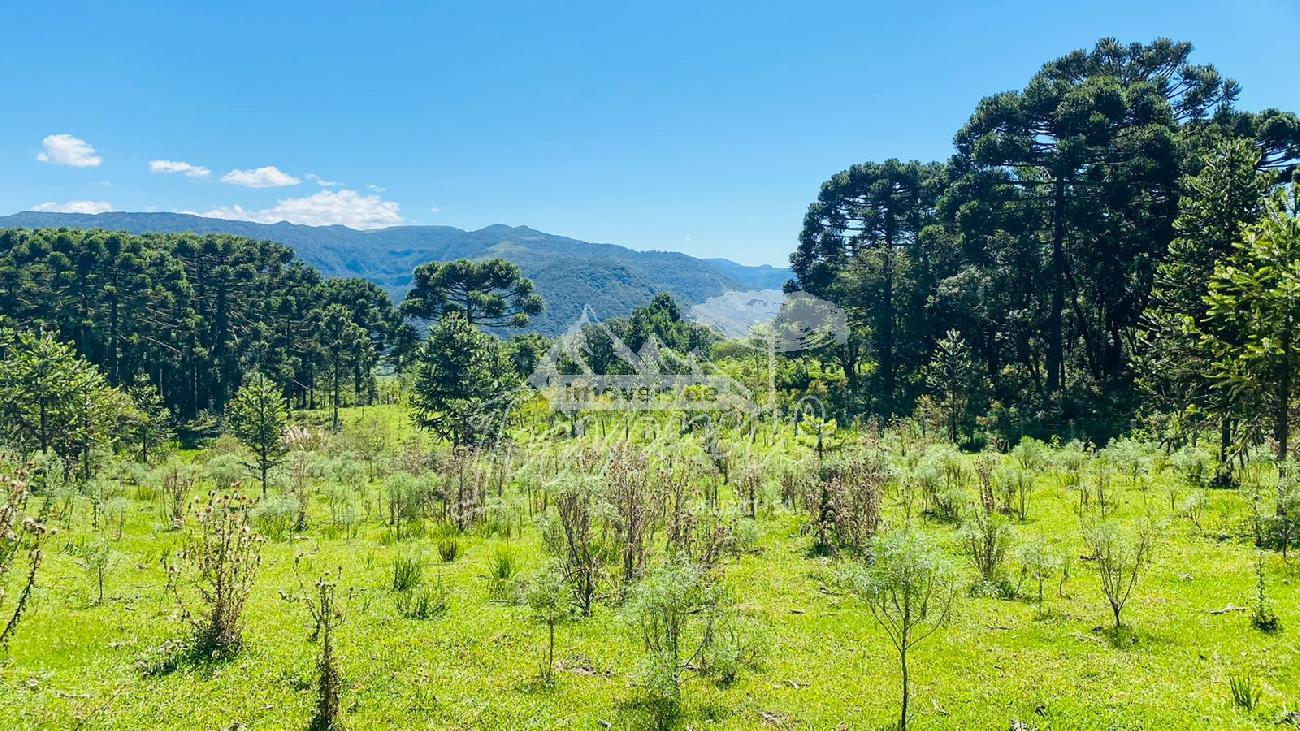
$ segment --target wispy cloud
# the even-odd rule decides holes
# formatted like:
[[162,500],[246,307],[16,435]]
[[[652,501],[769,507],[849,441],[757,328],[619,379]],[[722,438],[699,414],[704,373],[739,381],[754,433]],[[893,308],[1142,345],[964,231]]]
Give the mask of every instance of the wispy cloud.
[[323,187],[333,187],[341,185],[341,182],[325,179],[314,173],[309,172],[304,175],[306,179],[314,182]]
[[110,212],[114,209],[110,203],[103,201],[80,200],[61,203],[51,202],[44,202],[33,206],[32,211],[92,214]]
[[378,195],[365,195],[345,189],[340,191],[323,190],[311,196],[279,200],[274,207],[258,210],[248,210],[238,205],[218,208],[197,214],[209,217],[251,221],[261,223],[274,223],[282,221],[314,226],[341,225],[359,229],[371,229],[403,224],[399,203],[384,200]]
[[253,169],[235,169],[223,176],[221,180],[226,183],[254,188],[263,188],[289,186],[300,184],[300,179],[284,172],[273,166],[265,166]]
[[149,165],[151,173],[174,174],[182,174],[187,177],[196,178],[208,177],[211,172],[207,167],[199,166],[186,162],[166,160],[152,160]]
[[53,164],[77,167],[98,167],[102,162],[102,157],[98,155],[93,147],[86,141],[68,134],[54,134],[45,137],[42,142],[43,150],[36,156],[37,160]]

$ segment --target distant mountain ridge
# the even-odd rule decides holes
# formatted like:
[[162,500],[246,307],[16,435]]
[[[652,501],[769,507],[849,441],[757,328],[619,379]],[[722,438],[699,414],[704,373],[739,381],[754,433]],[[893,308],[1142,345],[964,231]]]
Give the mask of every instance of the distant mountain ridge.
[[534,282],[548,307],[530,329],[547,334],[559,334],[580,317],[586,304],[603,319],[624,316],[662,290],[691,305],[732,291],[779,289],[791,275],[787,268],[745,266],[725,259],[701,259],[670,251],[638,251],[612,244],[592,243],[524,228],[498,224],[471,232],[448,226],[402,226],[363,231],[338,225],[320,227],[286,223],[265,224],[176,213],[128,212],[85,214],[28,211],[0,217],[0,228],[42,228],[101,229],[134,233],[221,233],[277,242],[294,249],[300,258],[329,277],[356,276],[375,281],[399,301],[410,286],[412,269],[425,262],[500,257],[516,263]]

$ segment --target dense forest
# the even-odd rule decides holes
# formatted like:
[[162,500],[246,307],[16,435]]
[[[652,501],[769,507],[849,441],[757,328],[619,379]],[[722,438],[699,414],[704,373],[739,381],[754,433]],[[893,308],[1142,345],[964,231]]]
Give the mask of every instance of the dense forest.
[[[1266,215],[1286,217],[1287,210],[1266,211],[1267,189],[1288,184],[1300,154],[1300,122],[1292,112],[1238,110],[1239,86],[1212,66],[1190,63],[1191,45],[1166,41],[1128,45],[1105,39],[1092,50],[1074,52],[1047,64],[1021,89],[986,97],[955,136],[956,153],[948,163],[886,162],[857,164],[831,177],[810,206],[792,263],[797,279],[792,286],[832,300],[848,309],[855,336],[835,354],[847,382],[844,397],[854,412],[887,417],[909,413],[925,395],[936,395],[925,374],[936,358],[970,358],[968,419],[980,415],[991,432],[1013,439],[1020,434],[1083,436],[1103,440],[1132,427],[1136,416],[1168,438],[1187,438],[1177,431],[1201,426],[1214,377],[1204,361],[1183,358],[1201,340],[1209,282],[1249,227]],[[1246,425],[1230,418],[1227,439]]]

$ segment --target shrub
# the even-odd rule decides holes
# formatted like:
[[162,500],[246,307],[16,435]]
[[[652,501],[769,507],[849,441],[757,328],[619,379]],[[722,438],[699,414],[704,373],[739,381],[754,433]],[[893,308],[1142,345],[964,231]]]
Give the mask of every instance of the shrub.
[[872,546],[872,563],[853,567],[846,578],[849,589],[867,604],[876,620],[885,630],[899,653],[902,697],[898,728],[906,730],[910,698],[910,681],[908,654],[912,647],[944,627],[950,619],[956,596],[957,578],[941,552],[931,545],[923,534],[906,528],[878,536]]
[[544,521],[542,533],[548,550],[559,559],[562,570],[574,594],[576,604],[584,616],[590,616],[595,596],[600,567],[599,546],[594,517],[599,509],[599,484],[587,475],[565,474],[551,485],[551,492],[556,511],[556,519]]
[[249,520],[260,535],[277,541],[286,539],[293,531],[296,524],[300,506],[295,498],[284,495],[266,498],[258,502],[249,512]]
[[185,512],[189,504],[189,498],[197,478],[192,465],[172,460],[161,468],[160,481],[160,492],[162,499],[162,509],[163,517],[173,530],[179,530],[184,522]]
[[84,543],[78,548],[77,562],[86,573],[95,588],[95,599],[94,604],[102,604],[106,579],[118,562],[119,556],[108,541],[101,538]]
[[543,680],[549,684],[553,680],[556,627],[570,618],[573,608],[573,598],[563,572],[559,566],[552,564],[535,575],[529,583],[527,602],[535,618],[546,626],[548,633],[548,642],[542,674]]
[[118,496],[110,499],[104,504],[103,511],[105,529],[113,529],[116,539],[121,539],[123,534],[126,522],[131,510],[131,502],[126,498]]
[[1010,464],[1002,467],[997,473],[997,481],[1003,492],[1004,509],[1022,522],[1028,520],[1029,499],[1033,489],[1033,476],[1030,471],[1016,464]]
[[[622,588],[625,595],[629,586],[641,576],[649,548],[649,539],[658,515],[662,512],[665,496],[657,476],[650,473],[648,466],[648,456],[642,451],[623,447],[610,451],[602,473],[607,485],[608,501],[613,509],[612,519],[615,539],[619,543],[622,569]],[[751,495],[750,509],[753,510],[757,498]]]
[[1275,632],[1280,629],[1280,622],[1274,610],[1272,602],[1267,594],[1265,556],[1261,553],[1256,556],[1255,568],[1257,593],[1251,615],[1252,625],[1263,632],[1270,633]]
[[215,455],[205,463],[205,470],[208,476],[213,482],[218,490],[230,490],[237,486],[246,474],[248,469],[244,463],[235,453],[224,453]]
[[1057,553],[1053,552],[1045,539],[1040,535],[1020,548],[1018,556],[1021,566],[1021,581],[1028,580],[1036,584],[1036,602],[1041,613],[1044,604],[1044,585],[1063,570],[1063,560]]
[[242,643],[242,611],[260,564],[261,539],[248,528],[249,501],[243,496],[231,494],[217,496],[214,492],[206,504],[196,512],[194,528],[186,533],[182,549],[174,561],[167,566],[168,590],[178,602],[183,620],[190,624],[194,632],[195,650],[211,656],[225,656],[237,652]]
[[412,475],[404,472],[400,472],[389,476],[384,483],[384,493],[387,503],[389,524],[393,527],[396,538],[400,540],[403,535],[403,525],[419,518],[428,493],[418,479]]
[[1008,593],[1008,587],[1003,574],[1003,567],[1010,542],[1010,529],[1004,517],[988,509],[987,505],[973,509],[962,532],[962,543],[969,559],[980,574],[981,584],[977,589],[982,592],[989,591],[1004,595]]
[[1153,547],[1154,532],[1149,523],[1134,530],[1127,530],[1114,521],[1103,521],[1087,532],[1086,538],[1090,551],[1090,557],[1097,568],[1102,588],[1113,614],[1115,632],[1121,628],[1121,611],[1131,596],[1140,576],[1149,564]]
[[650,572],[634,590],[629,606],[629,612],[646,654],[641,663],[637,680],[655,725],[660,728],[668,727],[679,712],[681,700],[681,679],[689,660],[699,655],[709,638],[706,621],[719,602],[720,588],[706,571],[686,562],[672,562]]
[[926,512],[935,519],[946,522],[955,522],[959,520],[962,507],[966,500],[966,486],[969,481],[969,474],[961,453],[951,444],[931,446],[917,464],[917,477],[920,481],[927,505]]
[[825,463],[820,474],[820,484],[814,487],[807,509],[812,516],[814,532],[814,552],[824,556],[843,550],[858,555],[865,551],[880,522],[883,489],[889,479],[888,468],[876,455],[860,452]]

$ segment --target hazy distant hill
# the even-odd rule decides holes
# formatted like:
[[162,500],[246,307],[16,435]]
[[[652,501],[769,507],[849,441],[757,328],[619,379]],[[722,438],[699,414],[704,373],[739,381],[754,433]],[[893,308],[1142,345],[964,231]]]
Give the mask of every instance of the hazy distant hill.
[[790,275],[787,269],[745,266],[722,258],[705,260],[674,252],[632,250],[622,246],[586,242],[521,227],[494,225],[473,232],[446,226],[405,226],[366,231],[339,226],[317,227],[286,223],[263,224],[172,213],[106,213],[94,215],[40,212],[24,212],[0,218],[0,228],[98,228],[136,233],[157,232],[226,233],[285,244],[327,276],[361,276],[382,285],[399,301],[409,287],[412,270],[421,263],[466,258],[501,257],[517,263],[534,282],[547,304],[547,311],[535,321],[536,330],[550,334],[562,332],[589,304],[602,319],[624,315],[649,300],[655,292],[666,291],[686,303],[699,303],[729,291],[779,288]]

